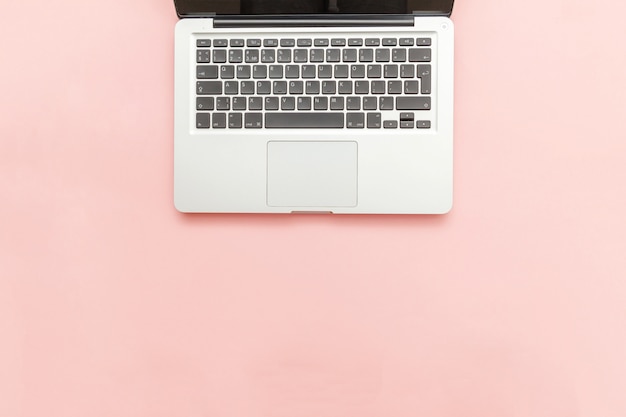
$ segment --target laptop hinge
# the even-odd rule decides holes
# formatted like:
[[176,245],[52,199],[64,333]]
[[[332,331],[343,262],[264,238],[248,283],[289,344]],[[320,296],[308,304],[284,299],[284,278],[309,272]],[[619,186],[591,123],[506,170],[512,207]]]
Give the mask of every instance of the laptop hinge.
[[380,26],[414,26],[414,17],[411,15],[388,15],[384,16],[378,15],[318,15],[286,16],[273,15],[269,16],[218,16],[214,18],[214,27],[219,28],[264,27],[357,27]]

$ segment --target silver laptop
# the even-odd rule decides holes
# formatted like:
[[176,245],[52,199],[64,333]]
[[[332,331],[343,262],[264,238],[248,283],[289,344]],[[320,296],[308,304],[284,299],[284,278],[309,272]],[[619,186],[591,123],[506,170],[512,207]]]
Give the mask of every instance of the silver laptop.
[[453,183],[453,25],[449,18],[454,0],[174,0],[179,20],[175,32],[174,206],[182,212],[279,213],[321,213],[440,214],[451,210]]

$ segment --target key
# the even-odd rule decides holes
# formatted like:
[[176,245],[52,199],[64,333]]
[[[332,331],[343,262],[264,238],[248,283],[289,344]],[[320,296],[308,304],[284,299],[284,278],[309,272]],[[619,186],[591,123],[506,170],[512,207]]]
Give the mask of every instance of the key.
[[331,46],[345,46],[346,44],[346,39],[340,38],[333,38],[335,39],[331,39]]
[[230,110],[230,97],[217,97],[216,100],[216,110]]
[[212,97],[197,97],[196,100],[196,109],[199,110],[213,110],[214,108],[214,98]]
[[427,64],[425,65],[417,65],[417,74],[421,81],[421,94],[431,94],[431,66]]
[[303,81],[290,81],[289,84],[289,94],[303,94]]
[[[346,118],[346,127],[349,128],[364,128],[364,113],[347,113]],[[335,113],[331,113],[329,114],[333,114]]]
[[364,78],[365,76],[365,66],[363,65],[352,65],[351,68],[351,77],[354,78]]
[[381,113],[368,113],[367,116],[367,127],[370,128],[381,128]]
[[267,66],[265,65],[254,65],[253,68],[253,73],[252,75],[254,79],[263,79],[267,78]]
[[236,50],[229,50],[229,62],[232,63],[239,63],[243,62],[243,51],[238,49],[234,49]]
[[279,108],[279,98],[277,97],[266,97],[265,100],[265,110],[278,110]]
[[414,74],[415,68],[413,64],[402,64],[400,67],[400,77],[403,78],[413,78]]
[[226,50],[213,50],[213,62],[216,63],[225,63],[226,61]]
[[249,97],[248,104],[249,111],[250,110],[262,110],[263,102],[262,98],[260,97]]
[[343,128],[344,124],[344,117],[343,113],[265,113],[265,128]]
[[250,94],[254,94],[255,92],[255,82],[253,81],[242,81],[240,86],[241,94],[249,95]]
[[230,46],[233,47],[243,47],[244,45],[244,40],[242,39],[231,39],[230,42]]
[[396,97],[396,110],[429,110],[431,105],[431,97]]
[[314,65],[302,65],[302,78],[315,78],[316,74],[316,66]]
[[297,46],[300,47],[309,47],[312,45],[312,41],[310,38],[306,38],[304,39],[298,39],[297,42]]
[[245,62],[248,63],[258,63],[259,61],[259,50],[253,50],[255,49],[251,50],[246,50],[245,53]]
[[388,97],[384,96],[379,98],[379,106],[380,110],[393,110],[394,106],[394,102],[393,97]]
[[240,79],[249,79],[251,76],[251,66],[247,65],[237,65],[237,78]]
[[298,110],[310,110],[311,108],[311,97],[299,97],[298,96],[297,101]]
[[417,38],[416,41],[416,45],[421,46],[430,46],[431,44],[431,39],[429,38]]
[[367,70],[368,78],[380,78],[381,76],[381,65],[377,64],[369,64],[371,65],[367,65]]
[[223,79],[233,79],[234,77],[235,70],[235,66],[231,65],[222,65],[220,68],[220,77]]
[[231,95],[233,95],[238,94],[239,84],[237,81],[226,81],[224,84],[224,94]]
[[406,49],[400,48],[394,48],[392,51],[392,61],[395,62],[405,62],[406,60]]
[[275,50],[265,49],[261,51],[261,62],[264,63],[274,63],[275,61]]
[[343,110],[344,108],[344,98],[342,97],[331,97],[330,102],[330,110]]
[[413,121],[402,121],[401,119],[400,124],[400,128],[413,128],[414,126],[414,125]]
[[286,65],[285,68],[285,78],[299,78],[299,74],[300,66],[298,65]]
[[247,101],[245,97],[233,97],[231,101],[231,106],[232,110],[246,110],[247,105]]
[[393,80],[395,81],[389,81],[388,84],[388,94],[401,94],[402,92],[402,81],[397,81]]
[[362,46],[363,44],[363,39],[357,38],[351,38],[349,39],[348,40],[348,46]]
[[279,65],[270,65],[269,70],[269,77],[270,79],[281,78],[283,77],[283,66]]
[[314,100],[314,110],[327,110],[328,108],[328,97],[322,96],[320,97],[315,97]]
[[295,46],[295,40],[290,38],[286,38],[288,39],[281,39],[280,42],[280,46],[283,47],[291,47]]
[[315,80],[316,81],[306,81],[305,88],[306,94],[319,94],[320,90],[320,85],[319,81]]
[[372,62],[373,60],[373,56],[374,50],[372,49],[360,49],[359,52],[359,61],[362,62]]
[[377,98],[375,97],[364,97],[363,100],[363,110],[377,110]]
[[217,47],[227,47],[228,45],[228,41],[225,39],[216,39],[214,42],[214,46]]
[[383,38],[382,43],[383,46],[396,46],[396,42],[397,42],[395,38]]
[[273,84],[273,94],[279,95],[283,95],[287,93],[287,82],[285,81],[274,81]]
[[409,62],[431,62],[431,48],[410,48],[409,51]]
[[328,46],[329,44],[329,40],[327,39],[315,39],[314,42],[314,46]]
[[304,49],[298,49],[294,50],[294,62],[297,63],[304,63],[308,62],[308,50]]
[[206,63],[210,62],[210,58],[211,52],[210,50],[198,50],[197,53],[197,57],[196,62],[199,63]]
[[241,128],[242,126],[242,114],[240,113],[229,113],[228,118],[228,127],[231,128]]
[[198,39],[196,42],[197,47],[210,47],[211,45],[211,40],[209,39]]
[[244,116],[244,127],[247,128],[261,128],[262,126],[262,113],[246,113]]
[[291,50],[287,49],[281,49],[277,50],[277,62],[282,63],[287,63],[291,62]]
[[324,50],[322,49],[311,49],[310,52],[310,62],[323,62],[324,60]]
[[372,81],[371,84],[371,93],[374,94],[385,94],[386,90],[385,81]]
[[199,128],[209,128],[210,126],[210,114],[208,113],[197,113],[196,116],[196,127]]
[[198,81],[196,84],[196,91],[197,95],[218,95],[222,94],[222,81]]
[[250,47],[260,47],[261,45],[261,39],[248,39],[246,43],[247,46]]
[[348,78],[349,74],[349,66],[347,65],[335,65],[334,68],[334,74],[335,78]]
[[318,66],[318,78],[331,78],[332,76],[332,66],[330,65],[323,65],[323,64]]
[[355,49],[344,49],[343,52],[343,62],[356,62],[357,60],[357,50]]
[[388,128],[397,128],[398,122],[394,120],[383,121],[383,127],[387,129]]
[[339,49],[328,49],[326,52],[326,62],[340,62],[341,56],[341,50]]
[[417,94],[418,92],[418,82],[416,81],[405,81],[404,84],[404,93],[407,94]]
[[355,93],[358,94],[369,94],[370,90],[369,89],[369,81],[356,81],[355,84]]
[[413,42],[413,38],[400,38],[399,45],[402,46],[413,46],[414,40]]
[[198,79],[217,79],[218,75],[219,69],[217,65],[198,65],[196,68],[196,75]]
[[365,40],[365,46],[379,46],[380,44],[380,40],[375,38],[368,38],[366,39]]
[[403,121],[413,121],[414,119],[414,113],[412,112],[401,112],[400,115],[400,120]]
[[376,61],[379,62],[389,62],[390,58],[390,53],[389,49],[383,48],[378,48],[380,49],[376,49]]
[[352,96],[354,97],[347,97],[346,102],[346,109],[349,110],[360,110],[360,104],[361,102],[360,97],[356,97]]
[[338,93],[341,94],[352,94],[352,81],[346,81],[339,81],[338,84]]
[[226,128],[226,113],[214,113],[213,116],[212,127],[215,128]]
[[295,98],[293,97],[281,97],[281,110],[295,110]]
[[263,46],[268,47],[277,47],[278,45],[278,40],[276,39],[264,39],[263,44]]
[[257,84],[257,94],[270,94],[271,92],[271,83],[268,81],[258,81]]
[[431,125],[430,121],[426,120],[418,120],[416,123],[416,127],[419,129],[426,129],[431,127]]
[[322,94],[335,94],[336,92],[336,81],[332,81],[324,80],[326,81],[322,81]]
[[397,78],[398,76],[398,65],[394,64],[388,64],[384,65],[384,77],[387,78]]

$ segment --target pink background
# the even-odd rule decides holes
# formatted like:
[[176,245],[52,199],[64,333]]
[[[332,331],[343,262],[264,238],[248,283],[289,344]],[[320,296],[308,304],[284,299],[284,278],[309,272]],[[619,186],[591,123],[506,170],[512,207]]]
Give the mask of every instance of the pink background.
[[458,0],[453,17],[456,25],[455,206],[447,216],[181,215],[172,203],[173,31],[176,20],[172,0],[88,1],[3,1],[0,17],[0,195],[0,417],[236,417],[536,417],[626,417],[626,58],[626,6],[624,2]]

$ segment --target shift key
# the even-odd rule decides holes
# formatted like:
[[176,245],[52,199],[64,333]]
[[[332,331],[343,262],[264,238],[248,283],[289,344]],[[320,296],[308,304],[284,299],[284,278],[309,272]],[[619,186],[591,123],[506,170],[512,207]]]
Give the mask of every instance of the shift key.
[[430,110],[431,106],[431,97],[396,97],[396,110]]

